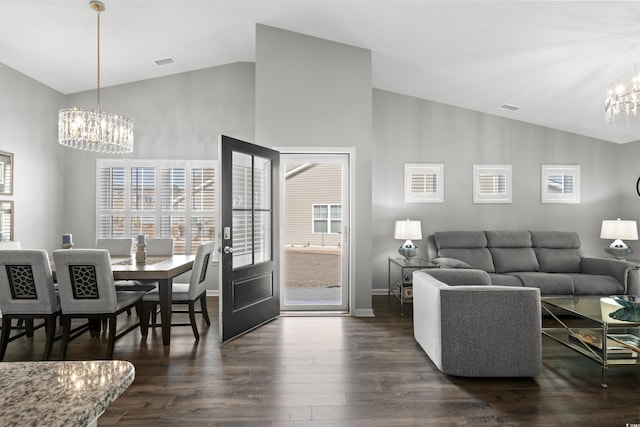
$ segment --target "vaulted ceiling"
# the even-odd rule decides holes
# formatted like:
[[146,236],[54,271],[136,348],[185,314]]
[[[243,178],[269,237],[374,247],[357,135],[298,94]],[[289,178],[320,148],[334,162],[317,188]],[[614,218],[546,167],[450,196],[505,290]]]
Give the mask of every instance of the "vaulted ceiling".
[[[107,9],[101,16],[101,79],[103,87],[235,62],[255,60],[255,23],[272,26],[372,50],[373,87],[618,143],[640,141],[640,123],[607,127],[604,120],[604,98],[610,79],[630,80],[636,60],[640,58],[640,2],[586,1],[457,1],[389,0],[103,0]],[[96,85],[96,13],[89,6],[89,0],[0,0],[0,62],[65,94],[94,89]],[[173,57],[175,63],[158,67],[154,61]],[[499,108],[503,103],[519,107],[518,111],[506,111]]]

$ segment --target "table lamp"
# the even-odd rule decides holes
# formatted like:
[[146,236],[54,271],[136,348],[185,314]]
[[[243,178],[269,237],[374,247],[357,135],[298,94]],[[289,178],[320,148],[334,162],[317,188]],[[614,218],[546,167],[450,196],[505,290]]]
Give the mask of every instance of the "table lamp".
[[604,249],[606,253],[617,259],[623,260],[627,256],[631,254],[634,251],[626,245],[622,240],[638,240],[638,231],[636,221],[626,220],[622,220],[619,218],[616,220],[602,220],[601,233],[600,237],[603,239],[614,239],[610,246]]
[[395,222],[394,239],[405,240],[404,244],[398,250],[401,255],[408,261],[413,257],[417,255],[417,249],[412,240],[422,240],[421,221],[414,221],[407,219],[405,220],[400,220]]

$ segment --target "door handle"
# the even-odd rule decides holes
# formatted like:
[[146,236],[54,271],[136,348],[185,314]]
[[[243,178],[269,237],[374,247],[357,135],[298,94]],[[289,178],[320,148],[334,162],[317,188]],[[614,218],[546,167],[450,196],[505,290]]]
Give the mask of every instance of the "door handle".
[[223,252],[226,254],[232,254],[233,252],[233,248],[229,246],[225,246],[223,249]]

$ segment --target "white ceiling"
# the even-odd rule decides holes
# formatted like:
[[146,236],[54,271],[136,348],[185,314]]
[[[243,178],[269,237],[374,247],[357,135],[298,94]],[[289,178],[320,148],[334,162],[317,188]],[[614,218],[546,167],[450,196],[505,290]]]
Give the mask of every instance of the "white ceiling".
[[[640,2],[541,1],[318,0],[103,0],[107,9],[101,16],[102,87],[241,61],[255,61],[255,24],[259,23],[372,50],[374,87],[619,143],[640,140],[640,125],[607,127],[604,122],[604,97],[610,78],[630,78],[636,60],[640,58]],[[96,13],[89,6],[89,0],[0,0],[0,62],[5,64],[65,94],[94,89],[96,85]],[[176,63],[159,68],[153,60],[173,57]],[[506,103],[521,107],[517,112],[505,112],[497,108]]]

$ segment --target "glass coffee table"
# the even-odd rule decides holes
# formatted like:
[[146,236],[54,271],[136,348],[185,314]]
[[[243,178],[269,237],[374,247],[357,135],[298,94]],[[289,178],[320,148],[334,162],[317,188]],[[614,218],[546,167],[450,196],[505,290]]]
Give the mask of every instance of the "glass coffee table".
[[[542,333],[547,336],[600,364],[602,369],[602,387],[607,388],[607,369],[613,365],[635,365],[640,366],[640,320],[635,316],[636,312],[632,312],[631,320],[617,320],[608,315],[613,312],[615,317],[620,317],[622,307],[612,297],[588,296],[579,297],[545,297],[541,299],[542,307],[559,325],[559,327],[542,327]],[[558,316],[570,314],[580,319],[564,319]],[[640,310],[637,308],[624,310]],[[627,318],[630,316],[621,316]]]

